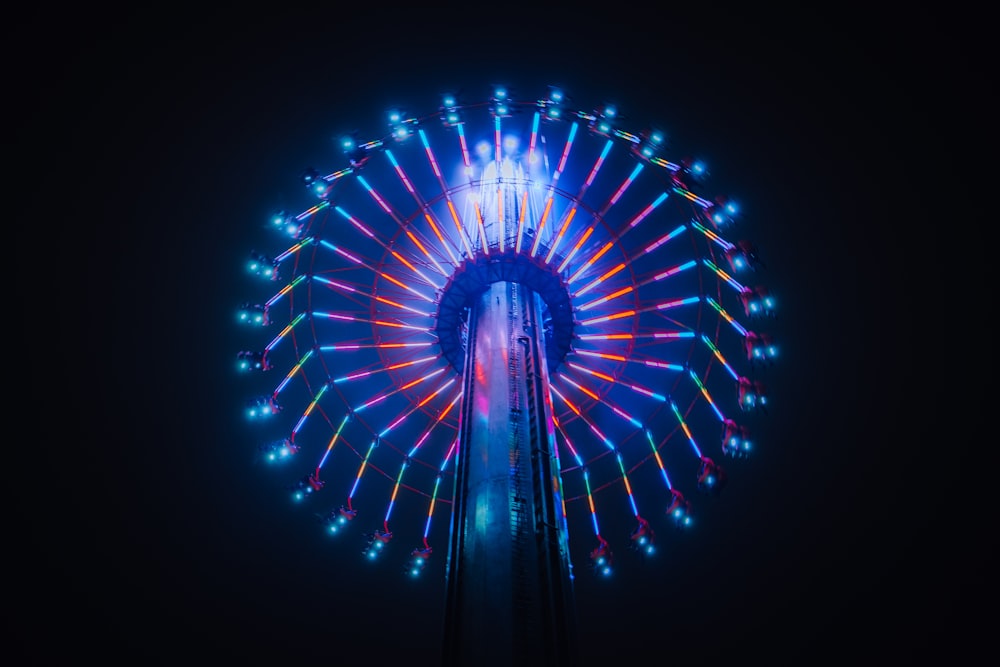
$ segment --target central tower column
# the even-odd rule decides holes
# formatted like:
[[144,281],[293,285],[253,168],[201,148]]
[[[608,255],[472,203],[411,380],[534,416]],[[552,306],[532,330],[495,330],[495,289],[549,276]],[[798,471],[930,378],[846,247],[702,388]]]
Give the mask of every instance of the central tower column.
[[457,667],[544,664],[556,667],[578,665],[575,609],[560,477],[548,391],[548,371],[540,317],[541,299],[527,287],[513,282],[494,282],[473,300],[468,312],[468,334],[463,371],[463,396],[460,414],[455,493],[448,556],[444,664]]

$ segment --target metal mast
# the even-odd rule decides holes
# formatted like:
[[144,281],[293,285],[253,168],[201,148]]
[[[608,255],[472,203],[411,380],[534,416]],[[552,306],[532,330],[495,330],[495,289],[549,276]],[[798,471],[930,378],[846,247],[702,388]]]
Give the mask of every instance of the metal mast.
[[[514,253],[518,230],[524,180],[516,164],[505,158],[484,175],[478,199],[485,234],[475,253],[457,273],[442,303],[444,312],[460,311],[465,335],[461,363],[463,394],[459,422],[459,449],[448,558],[443,658],[446,666],[507,666],[543,663],[555,667],[578,665],[573,581],[562,502],[562,489],[548,386],[550,369],[547,351],[558,350],[554,337],[565,347],[572,330],[568,297],[558,275],[530,253]],[[531,228],[532,211],[523,212]]]

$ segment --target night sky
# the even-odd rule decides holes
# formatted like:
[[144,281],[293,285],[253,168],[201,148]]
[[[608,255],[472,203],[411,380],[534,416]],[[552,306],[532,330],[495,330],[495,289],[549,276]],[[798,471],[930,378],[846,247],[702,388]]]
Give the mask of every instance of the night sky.
[[[680,148],[704,155],[747,204],[746,229],[767,260],[766,280],[780,300],[781,361],[769,373],[772,403],[756,457],[732,476],[729,490],[701,512],[697,530],[675,541],[657,560],[621,565],[613,581],[593,581],[581,563],[576,592],[585,666],[650,655],[663,664],[719,664],[746,659],[762,664],[806,664],[865,655],[899,664],[941,651],[963,606],[956,582],[940,574],[949,547],[935,514],[934,479],[916,468],[937,419],[912,400],[922,375],[904,324],[917,310],[902,264],[912,242],[901,240],[900,202],[916,191],[899,169],[918,157],[907,128],[931,123],[916,84],[935,59],[917,48],[921,33],[894,19],[822,12],[797,16],[700,11],[662,17],[612,4],[596,10],[495,9],[477,14],[416,9],[347,14],[321,9],[270,16],[233,10],[232,14],[87,17],[96,30],[77,30],[69,16],[39,32],[60,37],[62,60],[22,102],[36,118],[47,119],[62,152],[46,172],[65,188],[35,201],[38,224],[62,225],[82,253],[83,270],[62,270],[58,289],[85,295],[78,321],[51,325],[52,347],[73,356],[68,370],[80,385],[73,396],[50,386],[39,439],[45,469],[9,473],[57,479],[60,491],[18,503],[33,589],[20,603],[14,648],[41,664],[60,658],[132,660],[137,664],[298,664],[314,660],[420,667],[438,665],[444,594],[443,542],[425,578],[408,582],[394,566],[369,567],[353,544],[326,539],[310,513],[291,506],[279,483],[254,461],[256,440],[240,414],[245,396],[231,368],[242,341],[232,315],[250,287],[241,267],[272,209],[302,200],[298,174],[309,165],[332,171],[343,164],[331,138],[352,128],[374,137],[388,105],[431,110],[445,88],[484,99],[496,82],[539,97],[550,83],[593,105],[612,99],[633,119],[659,123]],[[61,408],[82,398],[86,431],[65,425]]]

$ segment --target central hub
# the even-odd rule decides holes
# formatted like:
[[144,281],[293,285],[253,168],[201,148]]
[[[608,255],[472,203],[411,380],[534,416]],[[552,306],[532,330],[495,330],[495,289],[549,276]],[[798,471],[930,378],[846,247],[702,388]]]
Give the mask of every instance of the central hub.
[[481,252],[459,265],[444,287],[438,304],[436,332],[443,355],[461,376],[464,366],[465,337],[463,331],[472,302],[493,283],[502,282],[516,283],[536,293],[546,305],[542,314],[544,341],[549,373],[554,372],[570,350],[574,332],[573,310],[567,286],[553,266],[536,257],[511,249],[503,252],[494,251],[487,255]]

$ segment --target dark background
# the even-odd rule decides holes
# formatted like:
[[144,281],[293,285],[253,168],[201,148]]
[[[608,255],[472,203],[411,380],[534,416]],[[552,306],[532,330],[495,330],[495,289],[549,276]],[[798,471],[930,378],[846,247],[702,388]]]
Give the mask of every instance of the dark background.
[[[459,88],[478,98],[501,82],[534,97],[555,83],[583,101],[615,100],[630,117],[660,123],[681,147],[708,156],[719,179],[737,185],[752,204],[747,226],[768,260],[768,281],[781,300],[782,360],[770,383],[774,401],[761,454],[671,554],[600,582],[578,577],[577,596],[585,665],[613,664],[651,654],[656,661],[798,663],[877,658],[896,664],[961,652],[975,630],[966,600],[992,550],[956,557],[965,539],[950,529],[949,514],[963,512],[939,492],[969,470],[949,449],[943,396],[922,400],[935,357],[932,331],[949,327],[947,314],[923,307],[932,296],[914,286],[913,260],[928,257],[927,220],[912,204],[940,186],[933,133],[944,93],[932,84],[976,65],[971,55],[940,56],[951,36],[930,17],[814,8],[808,14],[625,8],[615,4],[592,8],[373,9],[273,12],[39,14],[8,30],[21,48],[8,52],[16,81],[27,83],[15,105],[32,122],[10,128],[14,142],[40,162],[29,228],[59,230],[30,248],[40,277],[21,286],[46,287],[81,308],[44,314],[46,350],[55,350],[58,374],[32,385],[41,413],[31,438],[41,455],[27,481],[13,505],[23,561],[12,572],[17,664],[93,658],[149,664],[290,664],[316,660],[421,666],[438,664],[443,603],[443,558],[418,583],[365,565],[355,549],[323,539],[310,516],[295,511],[253,460],[254,439],[238,414],[243,397],[230,369],[240,342],[231,314],[247,291],[241,265],[276,201],[299,195],[298,173],[309,164],[334,170],[342,159],[330,139],[345,130],[375,128],[388,105],[433,108],[441,90]],[[918,265],[925,284],[937,282],[933,264]],[[40,49],[53,56],[50,67],[36,63]]]

